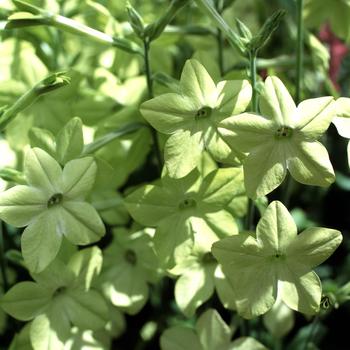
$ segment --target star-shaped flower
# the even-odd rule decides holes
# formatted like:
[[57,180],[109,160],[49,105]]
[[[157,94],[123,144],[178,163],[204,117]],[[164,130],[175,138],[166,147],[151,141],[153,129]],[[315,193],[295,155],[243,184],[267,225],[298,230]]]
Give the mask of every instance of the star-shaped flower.
[[227,163],[236,163],[242,155],[229,147],[222,138],[217,129],[219,122],[230,116],[238,114],[244,111],[250,102],[252,91],[249,81],[243,80],[221,81],[216,85],[206,70],[198,61],[192,59],[187,61],[182,72],[180,83],[180,93],[167,93],[145,102],[141,106],[141,112],[145,119],[159,132],[171,135],[165,145],[165,166],[170,176],[178,178],[185,176],[197,166],[200,160],[203,149],[207,150],[216,161]]
[[16,186],[0,194],[0,218],[11,225],[18,227],[27,226],[23,233],[21,241],[22,253],[27,267],[34,272],[41,272],[55,258],[59,250],[63,236],[75,245],[86,245],[98,241],[105,233],[104,225],[98,214],[91,204],[85,202],[85,198],[94,184],[97,169],[94,159],[90,157],[72,160],[67,163],[63,170],[56,160],[44,151],[38,148],[32,148],[25,154],[24,172],[28,185],[22,185]]
[[290,214],[281,202],[274,201],[268,207],[257,225],[256,238],[249,234],[243,233],[223,239],[213,244],[212,253],[222,266],[224,273],[232,285],[235,294],[237,311],[244,317],[251,318],[263,314],[271,309],[277,298],[282,300],[291,309],[307,314],[313,314],[318,312],[321,299],[321,283],[317,275],[312,269],[327,259],[341,243],[342,239],[341,233],[336,230],[316,227],[308,229],[297,235],[297,228]]
[[32,274],[34,281],[26,281],[15,284],[0,300],[0,306],[13,317],[22,321],[31,321],[29,330],[32,349],[47,349],[64,350],[64,345],[71,336],[71,328],[75,326],[82,330],[100,330],[105,327],[109,318],[107,304],[101,294],[91,287],[92,281],[101,269],[102,259],[101,251],[96,247],[78,251],[65,263],[59,259],[55,259],[45,270],[38,274]]
[[265,82],[264,89],[260,99],[260,109],[261,115],[246,113],[228,118],[221,122],[219,130],[226,142],[239,151],[248,153],[247,157],[243,162],[246,190],[248,196],[254,199],[268,194],[282,183],[286,175],[288,169],[293,178],[297,181],[304,184],[322,186],[329,186],[335,179],[334,171],[326,149],[318,140],[330,125],[335,112],[335,105],[332,97],[324,97],[305,100],[296,106],[287,89],[277,77],[268,77]]

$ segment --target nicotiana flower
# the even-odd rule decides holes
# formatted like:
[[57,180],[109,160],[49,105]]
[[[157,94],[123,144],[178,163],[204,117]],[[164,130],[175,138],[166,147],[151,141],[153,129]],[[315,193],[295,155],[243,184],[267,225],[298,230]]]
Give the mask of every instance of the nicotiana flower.
[[28,321],[32,320],[29,331],[30,341],[34,350],[50,349],[63,350],[66,342],[72,337],[71,328],[75,326],[82,330],[102,330],[106,325],[109,318],[107,304],[102,295],[91,287],[91,283],[100,270],[102,263],[102,254],[98,247],[94,247],[78,251],[65,264],[61,259],[56,259],[44,270],[40,273],[31,275],[35,281],[26,281],[15,284],[0,300],[0,306],[13,317],[22,321]]
[[24,163],[24,173],[28,185],[18,185],[0,194],[0,218],[6,222],[17,227],[26,227],[23,233],[21,241],[22,253],[27,267],[34,272],[41,272],[56,257],[64,235],[72,243],[78,245],[86,245],[98,241],[105,233],[104,225],[98,214],[91,204],[85,202],[85,198],[94,184],[97,167],[92,157],[88,157],[72,160],[67,163],[63,170],[56,160],[44,151],[38,148],[34,148],[27,151]]
[[223,271],[233,288],[237,310],[243,317],[250,318],[263,314],[271,309],[277,299],[281,300],[292,309],[307,314],[313,314],[318,312],[321,300],[321,283],[318,276],[312,269],[327,259],[341,243],[342,239],[341,233],[336,230],[318,227],[305,229],[302,233],[297,234],[297,228],[290,214],[281,202],[274,201],[268,207],[257,225],[256,238],[247,233],[243,233],[225,238],[213,244],[212,253],[222,266]]
[[182,326],[174,326],[165,330],[160,339],[160,345],[162,350],[186,350],[190,348],[193,350],[241,350],[245,349],[258,350],[267,350],[267,348],[252,337],[241,337],[231,341],[233,331],[225,322],[217,311],[213,309],[207,309],[198,319],[195,325],[194,329]]
[[241,187],[241,170],[237,168],[226,168],[212,171],[203,178],[196,169],[185,177],[178,179],[163,176],[160,184],[142,186],[125,198],[126,207],[133,218],[140,224],[156,227],[156,232],[153,240],[155,249],[162,267],[169,268],[174,266],[191,252],[196,232],[206,238],[209,248],[215,239],[232,234],[237,232],[236,222],[230,212],[228,206],[233,200],[237,194],[241,197],[239,193],[235,190],[237,186]]
[[329,186],[335,179],[334,171],[326,149],[318,140],[329,126],[335,113],[335,104],[332,97],[323,97],[305,100],[296,106],[288,91],[278,77],[268,77],[265,82],[264,89],[260,99],[260,109],[261,115],[246,113],[228,118],[221,122],[219,130],[228,144],[236,149],[249,154],[243,162],[247,195],[254,199],[268,194],[282,183],[288,170],[294,179],[303,184],[322,186]]
[[197,166],[200,160],[203,149],[207,150],[216,161],[227,163],[237,163],[242,154],[229,147],[223,139],[217,129],[220,121],[230,116],[238,114],[244,111],[250,102],[252,91],[249,82],[244,80],[221,81],[216,85],[206,70],[198,61],[192,59],[187,61],[182,72],[180,83],[180,93],[169,93],[161,95],[143,103],[141,107],[141,112],[146,120],[159,132],[171,135],[165,145],[165,166],[170,176],[178,178],[185,176]]

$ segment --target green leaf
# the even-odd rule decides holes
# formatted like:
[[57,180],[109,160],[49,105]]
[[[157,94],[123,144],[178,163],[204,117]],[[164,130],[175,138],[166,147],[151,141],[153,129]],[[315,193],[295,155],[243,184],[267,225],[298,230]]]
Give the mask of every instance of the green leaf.
[[192,350],[201,350],[203,349],[196,334],[192,329],[179,326],[175,326],[166,330],[162,335],[160,339],[160,345],[162,350],[187,350],[190,343]]
[[227,348],[230,341],[232,335],[232,331],[226,324],[221,317],[217,311],[213,309],[210,309],[201,315],[196,324],[196,328],[199,339],[202,345],[203,350],[218,350]]
[[68,122],[60,131],[56,137],[57,151],[57,155],[59,163],[64,165],[69,161],[80,156],[83,150],[84,145],[82,127],[82,122],[80,118],[75,117]]
[[32,282],[20,282],[11,288],[1,299],[0,304],[4,311],[13,317],[19,320],[24,321],[28,321],[34,318],[45,310],[48,306],[51,298],[51,291],[42,287],[36,283]]
[[25,156],[24,167],[24,171],[27,181],[30,186],[37,187],[46,191],[50,194],[60,193],[61,189],[61,182],[62,170],[57,161],[44,151],[38,148],[34,148],[28,150]]
[[63,232],[61,227],[58,223],[60,219],[59,211],[55,210],[50,210],[35,218],[24,231],[21,238],[21,247],[24,260],[26,265],[30,271],[38,273],[45,269],[54,259],[57,255],[61,245]]

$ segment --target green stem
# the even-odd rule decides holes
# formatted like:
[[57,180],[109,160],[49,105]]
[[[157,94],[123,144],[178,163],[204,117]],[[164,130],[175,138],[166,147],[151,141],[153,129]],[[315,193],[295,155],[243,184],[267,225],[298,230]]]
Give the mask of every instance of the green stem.
[[8,281],[6,271],[7,263],[6,265],[5,250],[4,244],[3,229],[3,223],[4,222],[0,221],[0,266],[3,283],[3,288],[5,293],[8,289],[9,285],[8,286]]
[[[146,79],[147,82],[148,96],[149,99],[153,98],[154,95],[153,90],[153,82],[150,64],[149,52],[150,48],[150,43],[147,37],[143,40],[144,46],[144,60]],[[151,128],[151,132],[153,141],[154,152],[155,156],[156,156],[158,169],[159,173],[161,173],[162,165],[162,156],[161,156],[159,144],[156,130],[153,128]]]
[[[258,101],[257,97],[258,97],[256,88],[257,74],[257,69],[256,65],[257,57],[257,52],[255,51],[251,51],[249,55],[250,65],[250,77],[252,89],[252,110],[254,113],[258,113]],[[249,198],[248,203],[248,208],[246,218],[246,224],[245,226],[247,230],[249,230],[253,229],[254,219],[255,206],[253,200]]]
[[296,90],[295,97],[296,103],[300,102],[302,91],[303,72],[304,50],[304,24],[302,15],[303,9],[304,0],[297,0],[297,42],[296,73]]
[[315,333],[317,329],[318,324],[320,319],[319,315],[317,314],[314,318],[311,325],[310,331],[308,337],[307,337],[304,345],[303,350],[307,350],[308,348],[309,343],[313,341],[313,338]]
[[[223,34],[221,29],[219,28],[218,27],[216,37],[217,43],[218,57],[218,61],[221,78],[224,74],[224,66],[223,47]],[[221,15],[223,11],[224,4],[222,0],[217,0],[216,4],[216,8],[219,14]]]

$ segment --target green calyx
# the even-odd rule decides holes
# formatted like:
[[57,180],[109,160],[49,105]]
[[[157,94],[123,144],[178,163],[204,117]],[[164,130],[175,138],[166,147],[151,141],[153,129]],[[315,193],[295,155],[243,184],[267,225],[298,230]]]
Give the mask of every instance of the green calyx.
[[63,195],[60,193],[55,193],[57,194],[52,195],[48,201],[47,203],[47,207],[49,208],[57,205],[61,203],[63,199]]
[[207,106],[200,108],[196,113],[196,119],[206,118],[211,116],[212,112],[212,108]]
[[196,207],[197,203],[196,202],[193,198],[187,198],[182,201],[181,201],[179,205],[179,209],[181,209],[182,210]]
[[275,135],[275,137],[278,139],[290,138],[291,137],[293,133],[293,129],[287,126],[281,126],[276,130]]
[[132,265],[136,265],[137,261],[137,257],[135,252],[133,250],[129,249],[127,251],[126,249],[124,256],[126,261]]

